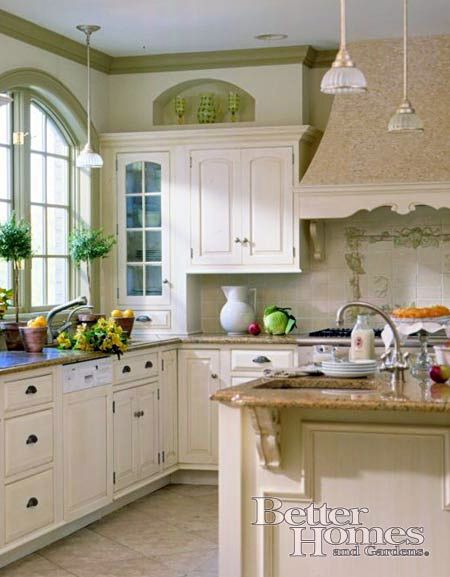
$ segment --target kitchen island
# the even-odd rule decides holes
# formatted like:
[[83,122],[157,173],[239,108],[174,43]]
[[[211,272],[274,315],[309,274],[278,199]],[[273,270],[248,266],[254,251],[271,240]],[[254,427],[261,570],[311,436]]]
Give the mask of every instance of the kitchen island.
[[425,400],[414,380],[407,380],[404,400],[386,397],[387,382],[383,379],[340,382],[306,377],[302,379],[262,379],[218,391],[212,398],[219,402],[220,577],[282,577],[307,576],[366,577],[443,577],[448,575],[450,522],[450,404],[437,390],[433,400]]

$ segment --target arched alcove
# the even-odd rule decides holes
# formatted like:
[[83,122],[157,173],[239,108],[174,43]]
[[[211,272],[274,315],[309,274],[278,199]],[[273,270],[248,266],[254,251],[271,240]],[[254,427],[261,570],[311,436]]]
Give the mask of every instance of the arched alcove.
[[171,87],[160,94],[153,102],[153,125],[172,125],[177,124],[177,117],[175,111],[175,100],[178,95],[186,99],[186,108],[184,124],[198,124],[197,113],[201,94],[214,94],[217,110],[216,124],[230,122],[232,117],[228,111],[228,93],[233,92],[238,93],[240,98],[240,108],[237,116],[239,122],[251,122],[255,120],[255,99],[251,94],[234,84],[218,79],[203,78],[183,82]]

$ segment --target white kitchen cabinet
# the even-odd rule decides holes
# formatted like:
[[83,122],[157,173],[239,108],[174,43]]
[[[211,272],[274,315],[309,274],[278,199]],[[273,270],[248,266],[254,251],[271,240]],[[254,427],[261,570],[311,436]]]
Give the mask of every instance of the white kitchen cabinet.
[[241,192],[243,201],[242,224],[242,264],[247,265],[289,265],[295,262],[294,216],[293,173],[293,149],[289,147],[270,148],[247,149],[241,150]]
[[139,460],[140,479],[146,479],[160,472],[162,459],[159,447],[159,401],[160,397],[159,382],[155,381],[153,383],[136,388],[138,409],[140,415],[137,421]]
[[191,192],[192,212],[191,227],[192,249],[192,263],[202,265],[234,265],[241,264],[242,258],[242,246],[238,241],[242,234],[242,212],[240,188],[240,150],[224,149],[226,150],[204,150],[191,152]]
[[133,484],[139,480],[139,458],[137,445],[138,439],[136,432],[136,419],[135,414],[138,410],[137,405],[135,388],[117,392],[113,395],[114,449],[114,488],[116,491]]
[[163,352],[161,355],[161,379],[160,396],[161,400],[160,413],[160,422],[162,455],[163,469],[165,470],[176,465],[178,461],[178,396],[177,373],[177,350]]
[[159,448],[159,381],[132,387],[128,389],[114,393],[113,407],[114,427],[114,490],[118,491],[153,476],[161,471],[161,452]]
[[181,464],[204,465],[216,465],[218,460],[218,428],[216,403],[210,402],[210,396],[223,385],[220,378],[220,350],[182,350],[179,354],[178,379],[179,399],[179,460]]
[[126,307],[150,307],[154,305],[169,305],[171,299],[170,266],[169,204],[170,184],[170,157],[168,152],[126,153],[117,155],[118,225],[118,305]]
[[218,267],[234,265],[241,269],[266,268],[295,265],[298,240],[294,228],[293,162],[294,154],[292,146],[276,147],[246,148],[239,149],[197,150],[191,152],[191,196],[192,208],[191,231],[191,265]]
[[102,386],[65,394],[63,398],[64,476],[64,517],[66,521],[72,520],[98,509],[112,501],[112,392],[110,386]]

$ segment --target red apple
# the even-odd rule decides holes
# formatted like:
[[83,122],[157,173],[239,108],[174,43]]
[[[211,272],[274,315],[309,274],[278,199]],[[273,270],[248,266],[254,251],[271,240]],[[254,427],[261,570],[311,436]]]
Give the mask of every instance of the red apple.
[[432,365],[429,370],[429,375],[432,381],[436,383],[445,383],[450,377],[450,367],[446,365]]
[[256,322],[254,322],[250,324],[247,329],[247,332],[252,335],[255,336],[259,335],[261,333],[261,329],[260,325]]

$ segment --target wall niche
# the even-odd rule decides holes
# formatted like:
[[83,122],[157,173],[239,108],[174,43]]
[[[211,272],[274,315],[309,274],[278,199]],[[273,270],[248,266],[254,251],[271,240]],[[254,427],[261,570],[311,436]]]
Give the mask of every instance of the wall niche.
[[[234,84],[225,81],[213,79],[197,79],[180,83],[168,89],[159,95],[153,102],[153,122],[154,126],[183,124],[187,125],[200,124],[197,115],[202,95],[213,95],[216,112],[213,124],[231,123],[233,115],[229,109],[229,93],[236,93],[239,97],[239,109],[235,116],[235,122],[253,122],[255,118],[255,100],[251,94]],[[178,120],[176,109],[176,100],[178,96],[185,100],[185,109],[183,121]]]

